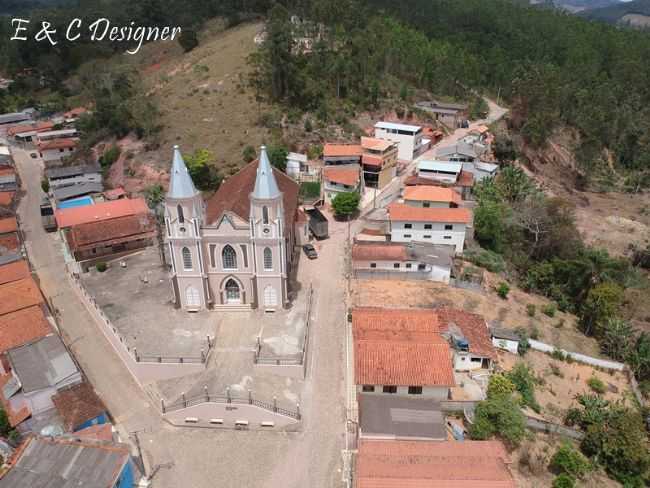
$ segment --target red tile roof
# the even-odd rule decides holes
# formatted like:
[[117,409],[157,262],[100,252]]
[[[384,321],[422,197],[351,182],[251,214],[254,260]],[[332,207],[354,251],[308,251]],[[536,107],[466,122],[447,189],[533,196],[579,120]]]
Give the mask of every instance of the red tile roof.
[[17,221],[15,217],[10,217],[8,218],[0,219],[0,234],[14,232],[18,231],[18,226]]
[[63,425],[66,431],[74,431],[86,422],[99,416],[107,411],[105,406],[92,387],[89,383],[84,382],[60,391],[51,398],[57,410],[63,421]]
[[0,235],[0,256],[8,252],[15,252],[19,249],[20,244],[17,233],[12,233]]
[[11,206],[13,202],[15,196],[15,192],[11,191],[3,191],[5,192],[0,192],[0,206],[7,207]]
[[[206,219],[208,224],[216,224],[225,211],[231,211],[247,222],[250,216],[250,201],[249,196],[254,189],[258,163],[256,159],[244,167],[234,175],[223,181],[217,192],[207,201]],[[279,188],[282,193],[285,216],[285,235],[290,235],[290,230],[294,224],[298,201],[299,185],[292,179],[284,173],[273,167],[274,175]]]
[[453,332],[449,329],[456,326],[467,340],[469,344],[469,349],[470,353],[480,356],[496,359],[496,352],[491,340],[489,329],[485,320],[482,316],[462,310],[442,307],[435,309],[434,312],[438,317],[442,332]]
[[19,260],[6,265],[0,266],[0,285],[29,277],[31,275],[28,263],[24,260]]
[[411,386],[451,386],[455,384],[449,347],[447,343],[439,334],[437,318],[430,310],[418,309],[397,309],[359,308],[352,311],[353,332],[355,351],[355,384]]
[[70,247],[73,252],[93,248],[99,244],[106,245],[114,245],[127,242],[134,240],[154,237],[156,233],[155,217],[151,214],[147,213],[114,218],[106,221],[98,222],[91,222],[73,226],[67,235],[67,240]]
[[37,144],[40,151],[73,148],[80,144],[78,139],[65,138],[67,139],[57,139]]
[[0,176],[2,176],[15,175],[16,173],[15,169],[13,167],[9,166],[0,166]]
[[361,157],[363,151],[361,145],[355,144],[338,144],[326,143],[323,148],[323,157]]
[[54,122],[41,122],[26,124],[21,124],[10,127],[7,131],[8,136],[13,136],[19,133],[28,132],[34,131],[39,132],[50,130],[54,127]]
[[394,142],[382,139],[370,137],[361,137],[361,147],[368,150],[385,151],[390,148],[396,146]]
[[76,107],[64,113],[64,117],[67,118],[75,118],[88,111],[88,109],[84,107]]
[[409,186],[404,189],[403,197],[405,200],[439,202],[453,203],[459,206],[462,202],[461,195],[452,189],[438,186]]
[[511,462],[502,443],[497,441],[419,441],[367,440],[360,440],[355,469],[355,488],[516,488],[515,481],[507,465]]
[[30,307],[0,316],[0,353],[3,353],[10,349],[24,345],[35,341],[50,334],[52,331],[49,323],[45,317],[40,306],[36,305]]
[[35,305],[39,305],[43,303],[43,298],[37,285],[33,279],[30,277],[0,285],[0,316],[30,307]]
[[121,187],[104,191],[104,193],[105,197],[109,200],[114,200],[126,195],[126,191]]
[[470,210],[466,208],[421,208],[413,207],[405,204],[395,203],[391,203],[388,208],[390,221],[432,222],[451,223],[470,223],[472,220],[472,214]]
[[323,178],[334,183],[355,187],[359,184],[360,178],[360,173],[358,169],[342,168],[334,166],[330,166],[323,169]]
[[102,441],[113,441],[113,437],[112,424],[106,423],[102,424],[93,425],[84,429],[78,431],[74,433],[75,437],[95,440]]
[[73,208],[59,209],[55,211],[55,218],[60,229],[91,222],[98,222],[131,215],[142,214],[150,212],[143,197],[135,199],[122,199]]
[[379,167],[383,165],[384,161],[384,157],[380,156],[382,155],[363,154],[362,157],[362,162],[364,165],[375,166]]
[[409,259],[405,244],[393,243],[381,243],[371,242],[367,243],[355,242],[352,247],[352,259],[356,261],[405,261]]
[[6,384],[13,378],[13,374],[9,373],[0,376],[0,403],[7,414],[10,425],[14,427],[18,425],[32,415],[27,405],[15,411],[6,397],[5,399],[3,391]]

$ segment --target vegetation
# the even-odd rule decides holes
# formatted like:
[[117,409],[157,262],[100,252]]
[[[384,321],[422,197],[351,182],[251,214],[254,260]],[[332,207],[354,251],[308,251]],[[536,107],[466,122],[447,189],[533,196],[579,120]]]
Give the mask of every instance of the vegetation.
[[[551,459],[550,464],[550,468],[559,476],[555,479],[562,478],[567,479],[568,481],[560,481],[560,486],[574,486],[576,480],[581,479],[590,471],[591,465],[588,459],[577,450],[569,442],[564,442],[555,453]],[[566,484],[570,480],[571,485]],[[554,487],[556,483],[554,480]]]
[[551,303],[552,304],[547,304],[543,305],[541,309],[542,313],[543,313],[549,317],[554,317],[556,311],[556,307],[555,305]]
[[146,200],[149,207],[153,209],[157,207],[164,199],[164,191],[163,187],[159,184],[155,184],[147,187],[144,191],[144,195]]
[[506,375],[515,387],[521,398],[521,405],[530,407],[534,411],[539,413],[542,409],[535,398],[534,392],[537,381],[529,367],[524,362],[518,362]]
[[44,193],[48,193],[50,189],[50,185],[49,180],[47,177],[43,177],[41,180],[41,187]]
[[579,407],[570,409],[567,413],[566,420],[567,424],[579,426],[586,434],[580,445],[582,452],[593,459],[605,469],[611,477],[622,483],[626,487],[643,487],[648,480],[650,465],[650,454],[646,446],[646,437],[643,419],[638,412],[627,407],[620,403],[611,403],[596,395],[583,395],[578,398]]
[[341,192],[336,195],[332,201],[332,206],[336,215],[341,217],[345,217],[349,218],[353,213],[357,211],[360,200],[360,195],[355,192]]
[[199,45],[197,34],[195,30],[190,28],[187,28],[182,31],[179,37],[178,41],[181,46],[185,52],[189,52],[195,48]]
[[192,154],[184,157],[185,162],[189,173],[197,189],[204,191],[216,191],[221,183],[222,179],[213,161],[213,155],[206,149],[198,149]]
[[320,182],[316,181],[317,182],[302,182],[300,185],[300,196],[302,199],[309,200],[315,199],[320,197]]
[[510,288],[508,284],[502,281],[496,289],[498,295],[503,299],[507,299],[508,294],[510,290]]
[[249,163],[253,161],[257,156],[257,154],[255,148],[251,145],[247,145],[244,149],[242,153],[243,158],[246,163]]
[[121,153],[120,147],[116,145],[112,145],[109,149],[105,150],[102,155],[99,159],[100,164],[103,169],[107,169],[111,167],[113,163],[114,163],[118,160]]
[[273,145],[268,148],[268,156],[270,161],[273,166],[280,170],[284,172],[286,171],[286,166],[288,153],[288,149],[282,145]]
[[490,250],[484,249],[477,250],[469,250],[464,253],[464,257],[472,263],[476,265],[484,268],[493,273],[502,273],[505,269],[505,263],[503,257],[499,254]]
[[98,262],[96,265],[96,270],[101,273],[105,272],[107,269],[108,268],[107,263],[103,262]]
[[536,314],[536,306],[533,304],[527,304],[526,307],[527,315],[530,317],[534,317]]
[[552,488],[574,488],[576,484],[575,479],[566,473],[562,473],[554,479],[552,484]]
[[591,376],[587,381],[588,386],[596,393],[601,395],[605,393],[607,389],[605,383],[601,380],[595,376]]

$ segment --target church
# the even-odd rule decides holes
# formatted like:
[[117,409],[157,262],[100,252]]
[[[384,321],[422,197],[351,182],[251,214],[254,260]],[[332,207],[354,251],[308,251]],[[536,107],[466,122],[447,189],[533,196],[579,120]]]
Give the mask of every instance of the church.
[[223,182],[217,192],[206,202],[195,188],[178,146],[174,147],[169,189],[166,195],[164,212],[166,241],[171,259],[172,283],[176,306],[188,311],[213,310],[241,310],[257,308],[265,310],[278,310],[288,305],[288,279],[293,263],[296,238],[306,224],[298,221],[298,184],[270,164],[265,146],[261,146],[260,157]]

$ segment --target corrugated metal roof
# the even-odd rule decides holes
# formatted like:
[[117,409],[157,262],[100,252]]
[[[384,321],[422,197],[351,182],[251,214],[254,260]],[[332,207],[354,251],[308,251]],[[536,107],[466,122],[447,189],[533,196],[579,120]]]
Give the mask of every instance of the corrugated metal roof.
[[401,130],[413,132],[417,132],[423,128],[420,126],[411,125],[396,123],[380,121],[375,124],[374,128],[386,129]]
[[100,193],[103,191],[103,187],[102,183],[96,182],[86,182],[77,184],[53,189],[54,198],[59,202],[73,198],[96,193]]
[[451,172],[456,173],[460,173],[462,166],[462,162],[444,161],[436,161],[424,160],[419,162],[418,163],[418,170],[437,171]]
[[53,168],[45,170],[45,175],[50,179],[64,178],[83,175],[86,174],[97,173],[101,174],[101,168],[97,165],[90,165],[81,165],[57,168]]

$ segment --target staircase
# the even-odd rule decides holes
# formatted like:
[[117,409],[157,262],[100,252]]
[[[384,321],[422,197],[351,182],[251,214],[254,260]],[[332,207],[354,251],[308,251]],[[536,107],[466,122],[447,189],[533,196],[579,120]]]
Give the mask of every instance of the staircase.
[[232,305],[224,304],[216,304],[211,308],[215,311],[239,312],[248,312],[252,311],[252,306],[249,304]]

